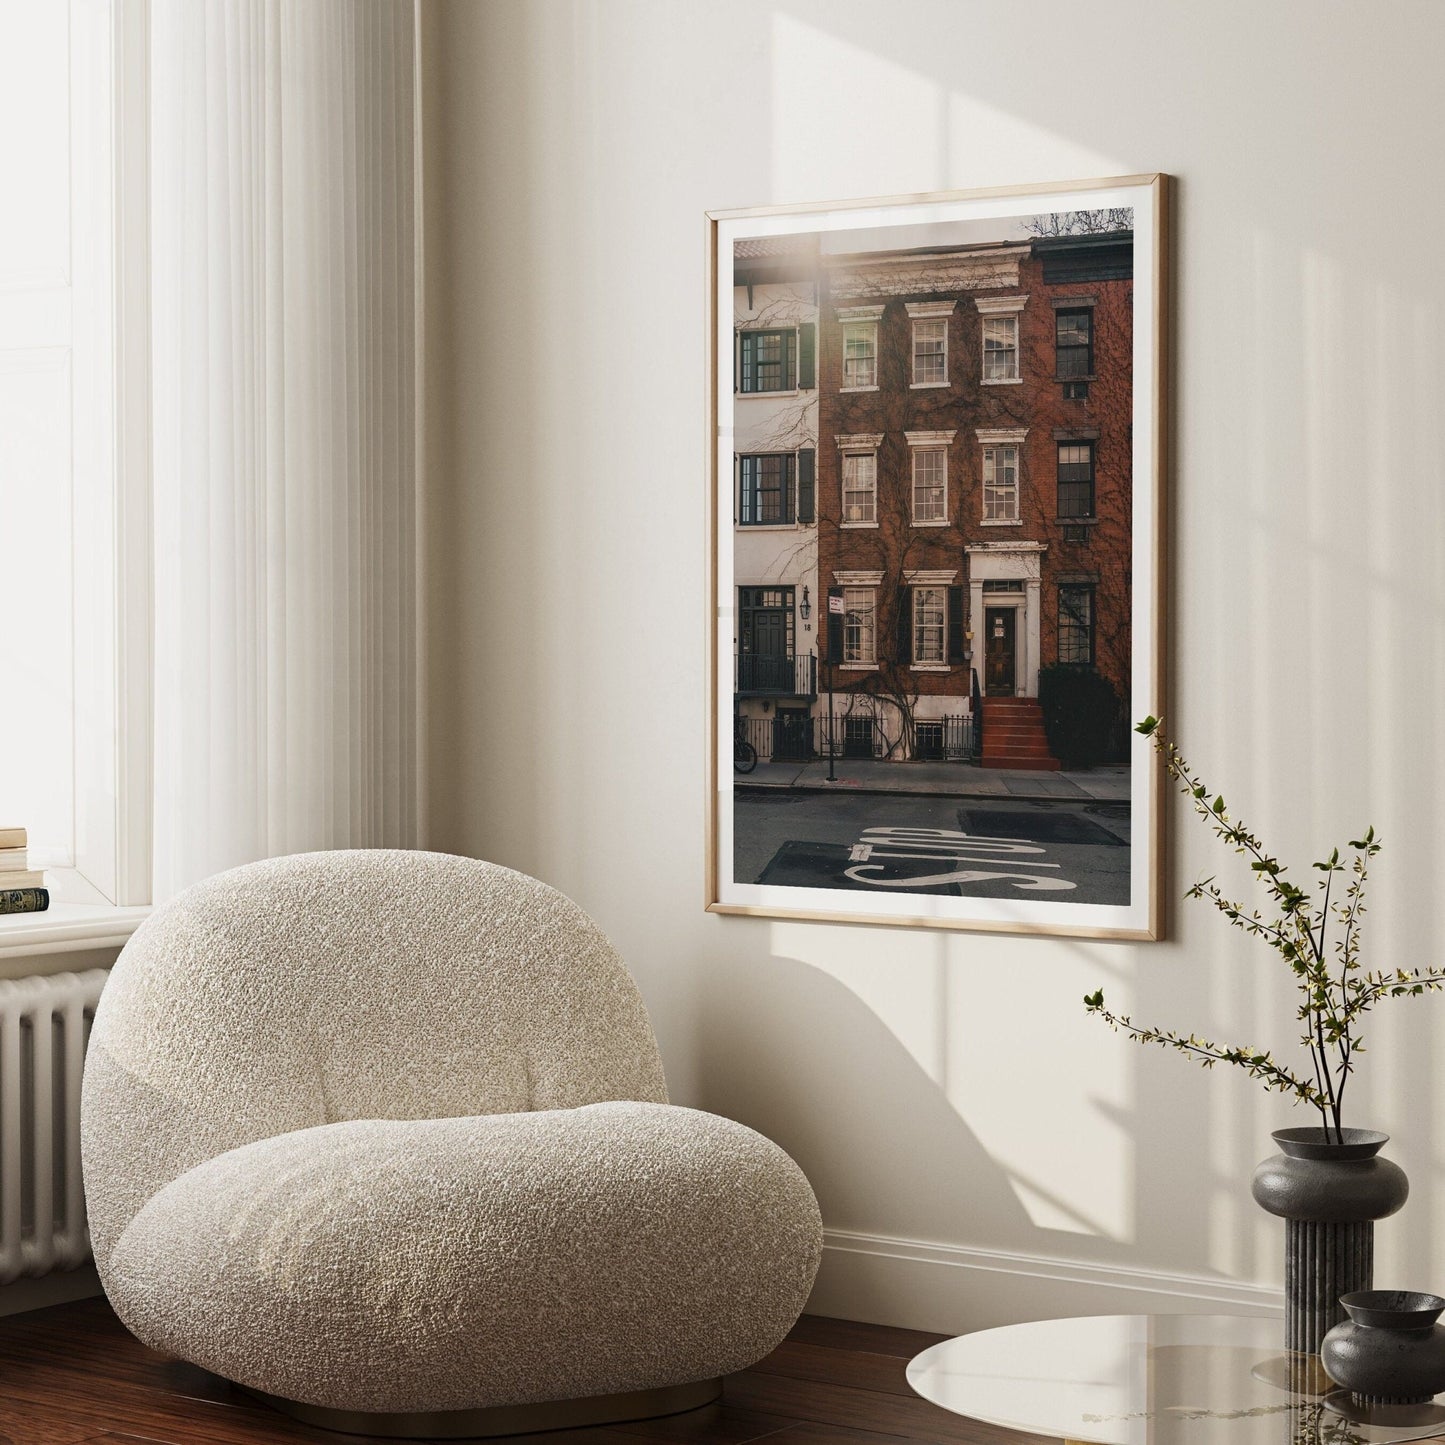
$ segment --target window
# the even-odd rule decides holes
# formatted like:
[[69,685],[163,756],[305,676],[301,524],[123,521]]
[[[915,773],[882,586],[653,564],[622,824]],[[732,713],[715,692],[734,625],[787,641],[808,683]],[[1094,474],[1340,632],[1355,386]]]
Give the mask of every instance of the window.
[[148,260],[131,231],[147,214],[148,196],[123,167],[147,144],[144,42],[132,53],[141,7],[94,4],[6,6],[0,28],[7,65],[1,110],[15,139],[6,156],[6,222],[0,252],[0,576],[23,624],[12,628],[0,722],[0,821],[27,829],[29,869],[44,870],[54,910],[4,919],[2,937],[9,944],[34,930],[62,943],[67,904],[123,906],[149,900],[150,659],[149,433],[136,427],[137,412],[148,416],[149,366],[121,366],[122,348],[150,324],[144,301]]
[[914,524],[946,522],[947,450],[942,447],[914,447],[912,451],[912,512]]
[[845,608],[843,632],[843,663],[872,664],[875,660],[875,589],[864,587],[844,587],[843,594]]
[[983,320],[983,380],[988,381],[1011,381],[1019,379],[1018,358],[1018,315],[984,315]]
[[912,385],[917,386],[947,384],[947,318],[916,319],[913,323],[913,366]]
[[791,524],[794,520],[794,482],[796,471],[796,457],[792,454],[765,454],[740,456],[740,498],[739,521],[742,526]]
[[945,645],[947,616],[946,589],[934,586],[917,586],[912,589],[913,601],[913,660],[916,665],[941,664],[946,662]]
[[1091,440],[1058,443],[1057,480],[1057,516],[1062,519],[1089,518],[1095,515],[1094,470],[1094,445]]
[[1019,448],[1015,445],[985,446],[983,453],[983,520],[990,522],[1014,522],[1019,520],[1018,460]]
[[845,453],[842,458],[842,524],[876,524],[876,453]]
[[797,332],[791,328],[783,330],[741,332],[740,391],[750,393],[794,390],[797,385]]
[[1094,664],[1094,587],[1090,585],[1064,585],[1059,588],[1058,659],[1061,663]]
[[848,321],[844,326],[844,364],[843,389],[875,388],[877,384],[877,321]]
[[1059,378],[1087,377],[1093,373],[1092,309],[1059,310],[1055,313],[1056,335],[1056,373]]

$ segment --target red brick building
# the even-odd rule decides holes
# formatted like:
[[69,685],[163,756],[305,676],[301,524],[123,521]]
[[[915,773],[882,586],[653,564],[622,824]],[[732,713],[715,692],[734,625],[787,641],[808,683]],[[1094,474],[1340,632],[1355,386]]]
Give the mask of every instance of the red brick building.
[[1060,662],[1098,669],[1127,706],[1130,645],[1130,507],[1132,407],[1132,236],[1116,233],[1025,242],[825,258],[819,316],[818,581],[845,609],[830,663],[851,750],[898,758],[945,754],[976,698],[1035,698],[1041,669]]

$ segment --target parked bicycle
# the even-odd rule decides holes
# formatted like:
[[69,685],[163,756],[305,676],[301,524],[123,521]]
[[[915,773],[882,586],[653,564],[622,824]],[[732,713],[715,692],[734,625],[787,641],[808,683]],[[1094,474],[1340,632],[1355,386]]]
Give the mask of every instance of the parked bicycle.
[[752,772],[758,763],[758,751],[739,731],[735,733],[734,748],[734,766],[736,772],[744,774]]

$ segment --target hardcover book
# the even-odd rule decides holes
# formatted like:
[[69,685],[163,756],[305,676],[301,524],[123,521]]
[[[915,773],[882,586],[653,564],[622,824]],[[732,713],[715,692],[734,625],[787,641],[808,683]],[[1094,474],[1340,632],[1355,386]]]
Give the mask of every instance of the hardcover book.
[[50,890],[44,887],[0,888],[0,915],[39,912],[48,910],[50,903]]

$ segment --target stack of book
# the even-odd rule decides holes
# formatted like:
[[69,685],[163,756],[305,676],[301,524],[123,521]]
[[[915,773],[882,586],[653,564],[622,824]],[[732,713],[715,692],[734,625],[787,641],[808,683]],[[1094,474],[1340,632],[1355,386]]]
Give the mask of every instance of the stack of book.
[[44,885],[43,870],[29,869],[28,840],[26,828],[0,827],[0,914],[40,912],[49,908],[50,892]]

